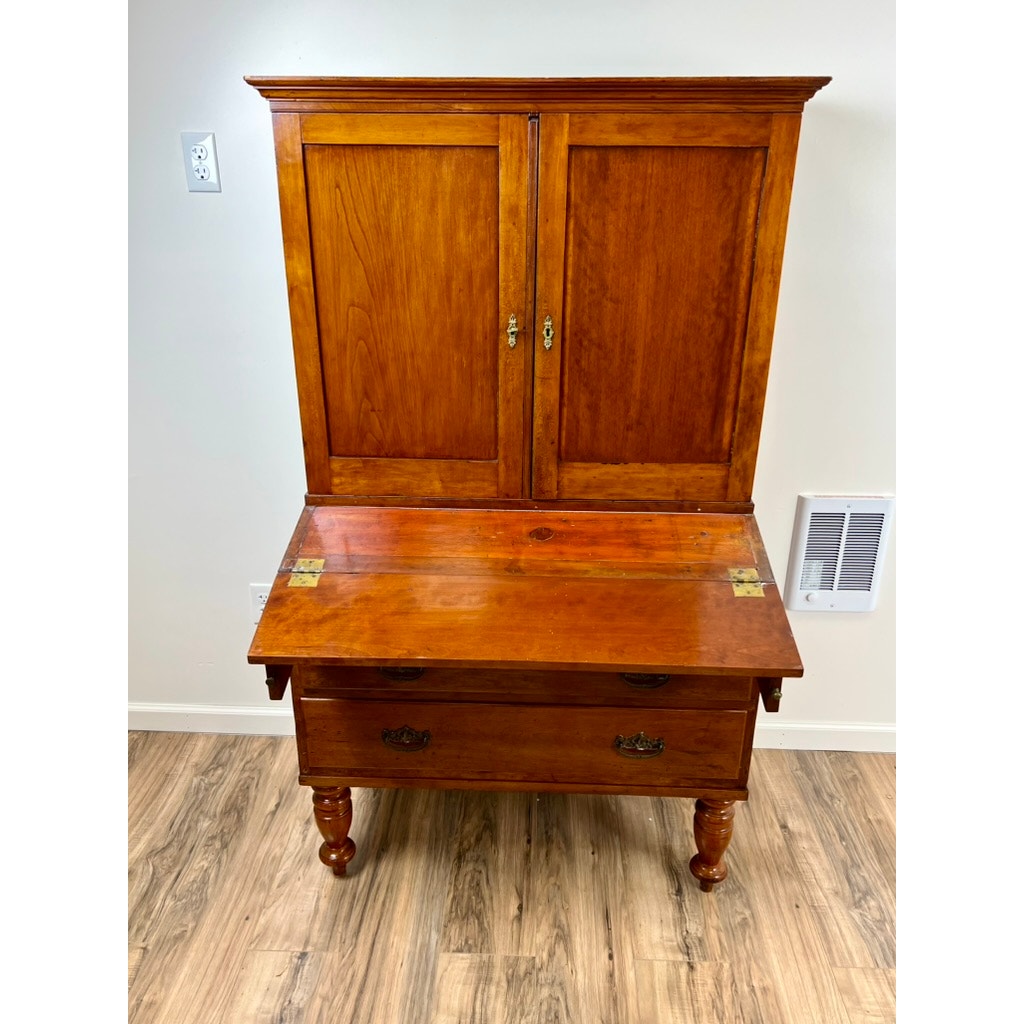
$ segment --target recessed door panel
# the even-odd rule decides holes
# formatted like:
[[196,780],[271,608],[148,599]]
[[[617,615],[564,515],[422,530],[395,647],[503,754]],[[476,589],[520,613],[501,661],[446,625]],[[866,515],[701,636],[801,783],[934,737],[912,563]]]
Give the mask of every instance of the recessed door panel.
[[306,148],[306,168],[311,197],[311,234],[322,345],[331,456],[494,460],[497,456],[497,348],[493,329],[498,319],[498,148],[407,146],[310,146]]
[[618,147],[573,147],[569,159],[562,367],[563,413],[559,448],[561,461],[605,463],[725,463],[729,457],[749,299],[759,188],[764,166],[763,149]]

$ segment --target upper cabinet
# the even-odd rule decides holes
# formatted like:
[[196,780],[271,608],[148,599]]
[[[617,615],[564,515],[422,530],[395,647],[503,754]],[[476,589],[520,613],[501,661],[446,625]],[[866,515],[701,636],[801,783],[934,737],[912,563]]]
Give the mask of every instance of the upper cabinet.
[[250,78],[273,109],[286,265],[309,495],[389,500],[394,498],[668,503],[737,510],[750,502],[802,106],[828,79],[419,80]]

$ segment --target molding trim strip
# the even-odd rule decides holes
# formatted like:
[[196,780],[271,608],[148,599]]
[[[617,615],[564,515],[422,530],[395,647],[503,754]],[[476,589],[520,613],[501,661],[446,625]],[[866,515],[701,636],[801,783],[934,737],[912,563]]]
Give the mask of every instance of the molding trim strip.
[[[134,703],[128,705],[128,730],[294,736],[294,722],[290,701],[282,706],[274,708],[236,706]],[[823,750],[896,753],[896,725],[868,723],[760,721],[755,728],[754,747],[800,750]]]
[[140,703],[128,703],[128,730],[147,731],[192,732],[257,735],[294,736],[295,732],[291,701],[287,700],[281,706],[272,708],[237,706]]
[[825,750],[861,752],[896,753],[896,724],[842,722],[813,722],[759,721],[755,727],[754,748],[773,748],[793,750]]

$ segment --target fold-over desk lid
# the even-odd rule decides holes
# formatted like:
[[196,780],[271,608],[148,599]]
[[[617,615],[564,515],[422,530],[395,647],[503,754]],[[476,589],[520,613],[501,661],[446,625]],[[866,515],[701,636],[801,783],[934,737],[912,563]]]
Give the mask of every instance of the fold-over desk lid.
[[801,676],[802,666],[753,515],[311,506],[303,510],[249,651],[250,664],[397,665],[607,671],[646,671],[786,677]]

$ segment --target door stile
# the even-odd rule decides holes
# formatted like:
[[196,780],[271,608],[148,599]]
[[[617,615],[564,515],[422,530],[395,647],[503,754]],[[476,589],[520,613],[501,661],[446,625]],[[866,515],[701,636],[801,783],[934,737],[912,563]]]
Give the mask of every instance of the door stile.
[[[299,396],[323,395],[323,386],[319,333],[312,265],[304,165],[301,114],[273,114],[273,126],[278,176],[283,242],[294,358]],[[322,402],[300,400],[299,407],[308,493],[328,493],[331,489],[326,416]]]
[[559,406],[561,383],[561,345],[567,200],[569,116],[543,114],[540,119],[538,177],[537,258],[537,298],[534,319],[534,396],[532,497],[539,499],[558,498]]
[[528,118],[527,213],[526,299],[528,312],[526,319],[529,329],[523,348],[523,366],[525,385],[523,393],[522,416],[523,431],[520,440],[522,452],[520,493],[525,497],[532,497],[534,376],[534,325],[536,314],[537,288],[537,242],[539,151],[539,114],[531,113]]
[[777,114],[772,117],[770,139],[758,220],[759,231],[751,290],[741,381],[726,500],[748,500],[752,494],[780,285],[783,255],[801,119],[800,114]]
[[530,214],[531,146],[529,121],[524,115],[500,115],[499,142],[499,308],[495,336],[499,345],[498,420],[498,460],[497,489],[499,497],[523,497],[524,459],[523,438],[529,431],[526,397],[529,393],[528,378],[532,364],[531,346],[533,306]]

